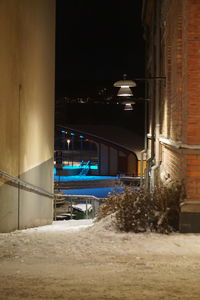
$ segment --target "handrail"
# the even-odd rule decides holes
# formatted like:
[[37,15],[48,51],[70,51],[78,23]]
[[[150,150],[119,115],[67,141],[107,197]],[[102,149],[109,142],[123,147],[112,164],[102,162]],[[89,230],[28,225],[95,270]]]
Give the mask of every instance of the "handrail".
[[90,167],[90,160],[88,160],[88,162],[84,165],[82,165],[82,169],[79,174],[79,176],[86,176],[89,171]]
[[[73,201],[77,201],[75,199],[81,198],[86,200],[86,206],[87,208],[87,200],[100,201],[103,199],[99,198],[98,198],[92,195],[65,195],[57,193],[51,193],[41,188],[27,182],[15,176],[11,175],[4,171],[0,170],[0,177],[5,177],[3,178],[9,179],[9,182],[6,182],[6,184],[14,185],[18,185],[17,186],[28,190],[46,197],[48,197],[52,199],[54,199],[54,221],[56,218],[56,198],[61,196],[65,198],[70,198],[71,202],[73,197]],[[86,208],[86,216],[88,213],[88,209]],[[72,210],[71,212],[71,219],[72,217]]]
[[3,178],[9,179],[9,183],[6,184],[14,184],[19,186],[30,191],[37,193],[46,197],[53,198],[54,198],[54,194],[47,191],[39,187],[34,185],[14,176],[9,174],[4,171],[0,170],[0,177],[5,177]]
[[[72,220],[72,202],[78,201],[82,200],[85,201],[86,205],[86,215],[88,218],[88,201],[91,201],[93,206],[93,216],[94,218],[95,214],[98,210],[99,203],[98,202],[102,201],[102,198],[99,198],[95,196],[91,195],[68,195],[56,193],[53,195],[55,196],[54,201],[54,220],[56,220],[56,201],[57,201],[56,197],[66,198],[70,198],[69,199],[71,203],[71,211],[70,209],[71,217]],[[96,204],[98,203],[97,207],[95,209],[95,202]]]
[[71,198],[84,198],[88,199],[90,198],[92,200],[97,200],[97,201],[102,199],[103,198],[99,198],[95,196],[91,195],[77,195],[63,194],[55,193],[54,196],[56,197],[60,196],[58,197]]

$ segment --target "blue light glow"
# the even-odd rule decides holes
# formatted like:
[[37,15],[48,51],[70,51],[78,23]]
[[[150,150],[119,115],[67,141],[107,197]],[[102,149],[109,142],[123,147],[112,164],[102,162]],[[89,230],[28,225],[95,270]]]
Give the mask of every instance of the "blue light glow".
[[108,194],[118,194],[124,192],[124,188],[120,186],[118,187],[106,187],[100,188],[82,189],[73,189],[63,190],[64,194],[69,195],[92,195],[97,197],[102,198],[108,197]]
[[65,133],[64,129],[63,131],[62,129],[61,133]]
[[62,169],[72,170],[73,169],[80,169],[83,167],[79,166],[63,166]]
[[75,175],[73,176],[54,176],[54,180],[57,181],[78,181],[97,180],[114,179],[118,179],[118,177],[112,176],[83,176]]
[[92,165],[91,164],[90,169],[94,170],[98,170],[98,165]]
[[81,135],[79,137],[82,139],[85,137]]
[[53,174],[56,175],[56,168],[54,166]]
[[[66,170],[72,169],[70,170],[75,169],[80,169],[84,167],[84,165],[79,165],[81,166],[63,166],[62,169],[68,169]],[[94,170],[98,170],[98,165],[92,165],[91,164],[90,169]]]
[[76,134],[74,133],[70,133],[71,136],[74,136]]

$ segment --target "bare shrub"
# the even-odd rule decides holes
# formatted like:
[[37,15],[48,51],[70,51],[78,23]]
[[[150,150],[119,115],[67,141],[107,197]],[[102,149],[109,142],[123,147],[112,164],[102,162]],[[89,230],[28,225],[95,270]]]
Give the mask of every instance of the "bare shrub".
[[138,191],[133,188],[125,188],[125,193],[114,195],[110,195],[100,207],[97,220],[109,215],[115,213],[115,226],[121,231],[132,231],[137,233],[142,232],[149,231],[163,233],[167,233],[178,230],[179,224],[180,201],[182,197],[182,186],[179,184],[174,184],[169,187],[162,186],[156,187],[152,193],[142,189]]

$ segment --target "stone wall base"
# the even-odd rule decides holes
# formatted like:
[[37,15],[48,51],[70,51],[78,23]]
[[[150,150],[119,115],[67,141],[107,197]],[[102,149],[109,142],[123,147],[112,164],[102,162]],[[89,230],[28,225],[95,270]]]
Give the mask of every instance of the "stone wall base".
[[181,212],[180,217],[180,232],[183,233],[200,233],[200,212],[194,212],[196,213],[190,212]]

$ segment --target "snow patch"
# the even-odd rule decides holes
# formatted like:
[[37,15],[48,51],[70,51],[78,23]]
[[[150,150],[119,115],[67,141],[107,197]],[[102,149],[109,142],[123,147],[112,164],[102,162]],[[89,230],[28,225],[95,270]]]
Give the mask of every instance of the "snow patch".
[[20,231],[26,233],[37,232],[35,231],[39,232],[62,231],[79,231],[79,230],[93,226],[93,220],[91,219],[83,219],[81,220],[70,220],[54,221],[52,224],[38,227],[31,228],[29,229],[22,230]]

